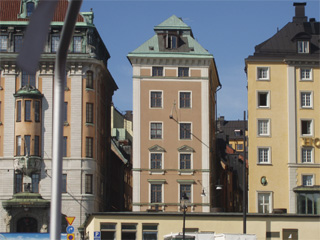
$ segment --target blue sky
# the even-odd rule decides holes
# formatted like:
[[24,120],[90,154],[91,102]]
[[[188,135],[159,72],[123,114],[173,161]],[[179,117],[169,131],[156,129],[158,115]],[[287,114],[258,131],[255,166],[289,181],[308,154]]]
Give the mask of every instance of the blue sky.
[[[244,59],[253,54],[255,46],[273,36],[276,31],[292,20],[294,13],[293,1],[286,0],[270,1],[263,0],[247,1],[211,0],[201,1],[197,0],[161,1],[147,0],[143,1],[131,0],[126,1],[118,0],[84,0],[81,10],[82,12],[89,11],[93,7],[94,17],[94,23],[111,55],[108,63],[108,67],[119,88],[115,93],[113,99],[115,106],[121,111],[132,110],[132,68],[126,56],[154,35],[153,28],[174,14],[182,18],[184,22],[190,26],[197,41],[214,56],[222,88],[218,93],[218,116],[224,116],[229,120],[243,119],[243,113],[247,108],[247,97],[245,67]],[[319,21],[320,9],[319,0],[307,1],[306,15]]]

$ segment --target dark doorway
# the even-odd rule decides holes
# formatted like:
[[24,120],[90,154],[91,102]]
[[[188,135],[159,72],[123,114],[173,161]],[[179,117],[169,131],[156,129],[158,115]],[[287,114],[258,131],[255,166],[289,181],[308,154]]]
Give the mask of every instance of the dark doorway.
[[31,233],[38,232],[37,224],[37,220],[33,218],[29,217],[26,217],[19,219],[17,223],[17,232]]

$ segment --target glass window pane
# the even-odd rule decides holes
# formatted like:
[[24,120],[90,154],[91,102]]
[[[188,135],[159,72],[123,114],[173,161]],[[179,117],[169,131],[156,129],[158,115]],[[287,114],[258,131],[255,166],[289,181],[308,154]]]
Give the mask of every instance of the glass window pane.
[[8,37],[6,36],[0,36],[0,52],[6,52],[8,47]]
[[22,45],[23,40],[23,36],[21,35],[16,35],[14,38],[14,52],[20,52]]
[[77,36],[73,37],[73,52],[77,53],[81,53],[82,47],[81,48],[81,43],[82,37],[80,36]]
[[17,101],[17,120],[15,120],[20,122],[21,120],[21,101]]
[[62,177],[62,193],[66,193],[67,191],[67,174],[63,174]]

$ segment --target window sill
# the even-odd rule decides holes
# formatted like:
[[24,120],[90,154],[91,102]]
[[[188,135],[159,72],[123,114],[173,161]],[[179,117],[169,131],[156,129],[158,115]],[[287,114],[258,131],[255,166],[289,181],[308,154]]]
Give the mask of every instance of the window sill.
[[179,169],[179,175],[193,175],[194,174],[194,170],[189,169],[191,170],[188,169],[188,170],[183,169]]
[[88,91],[95,91],[93,90],[95,89],[91,88],[86,87],[85,90]]
[[257,165],[262,166],[272,166],[272,163],[257,163]]
[[150,175],[156,174],[157,175],[164,175],[165,173],[166,172],[162,169],[151,169],[149,172]]
[[85,123],[86,126],[94,126],[94,124],[92,123]]

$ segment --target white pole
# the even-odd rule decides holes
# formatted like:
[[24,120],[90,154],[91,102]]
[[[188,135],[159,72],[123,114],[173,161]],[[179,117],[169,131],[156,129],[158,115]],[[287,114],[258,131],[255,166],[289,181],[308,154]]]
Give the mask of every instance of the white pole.
[[66,62],[68,50],[77,18],[83,0],[70,0],[64,24],[56,57],[55,70],[54,90],[53,123],[53,148],[52,171],[52,193],[50,215],[50,240],[57,240],[61,238],[61,197],[62,175],[62,165],[63,121],[64,88],[64,84],[66,75]]

